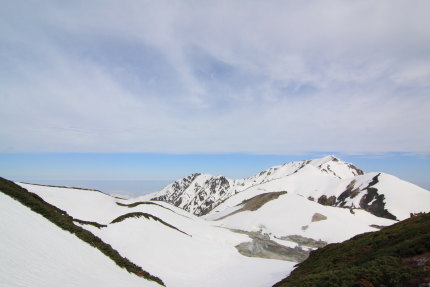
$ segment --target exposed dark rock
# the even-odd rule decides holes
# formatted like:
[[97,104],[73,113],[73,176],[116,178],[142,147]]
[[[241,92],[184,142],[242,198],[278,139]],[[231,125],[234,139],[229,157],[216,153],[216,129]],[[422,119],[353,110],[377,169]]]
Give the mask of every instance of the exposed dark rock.
[[385,196],[382,194],[378,194],[378,189],[374,187],[378,182],[378,178],[380,174],[373,177],[371,182],[366,187],[361,190],[355,187],[356,181],[352,180],[348,185],[345,191],[340,194],[337,199],[333,196],[327,197],[325,194],[318,198],[318,203],[329,206],[337,206],[341,207],[350,208],[350,212],[354,214],[353,210],[354,206],[346,206],[348,198],[352,199],[361,193],[365,193],[361,198],[359,203],[359,207],[371,213],[376,216],[385,218],[390,219],[396,220],[396,217],[385,209]]
[[379,173],[372,180],[367,187],[362,190],[367,190],[367,192],[361,199],[359,204],[361,208],[377,216],[389,219],[396,220],[397,218],[385,209],[385,196],[382,194],[378,194],[378,189],[373,187],[375,185],[379,182],[378,179]]
[[201,173],[195,173],[179,181],[175,181],[172,185],[171,188],[172,192],[161,196],[155,197],[150,200],[153,200],[164,201],[172,204],[178,207],[181,205],[182,201],[182,197],[181,197],[183,193],[192,183],[200,174]]
[[321,240],[317,240],[299,235],[290,235],[286,236],[283,236],[277,239],[294,242],[300,245],[300,246],[304,246],[314,248],[321,248],[327,245],[327,242]]
[[[177,206],[177,207],[181,205],[182,201],[182,197],[177,198],[173,203],[172,201],[173,205]],[[153,199],[156,200],[158,199]],[[167,202],[169,202],[168,200]]]
[[335,176],[339,178],[340,178],[335,172],[331,170],[330,165],[327,165],[327,174],[329,172],[333,174]]
[[346,203],[346,199],[349,198],[353,198],[359,194],[360,193],[360,189],[358,188],[354,188],[356,181],[354,180],[352,180],[348,185],[345,191],[341,194],[339,196],[337,199],[337,201],[336,205],[343,207]]
[[310,221],[315,222],[326,220],[327,220],[327,217],[324,215],[319,213],[315,213],[312,217],[312,220]]
[[271,240],[269,236],[262,234],[258,232],[250,232],[238,230],[231,230],[238,233],[247,234],[252,240],[251,242],[247,242],[241,243],[235,247],[238,251],[238,252],[245,256],[251,257],[255,257],[282,260],[296,262],[301,262],[305,260],[309,255],[309,251],[305,250],[300,247],[291,248],[277,243]]
[[[196,179],[200,174],[196,173],[174,183],[163,190],[162,194],[151,200],[161,200],[172,204],[196,215],[201,216],[209,213],[228,198],[237,193],[244,190],[244,185],[256,185],[267,182],[274,179],[273,176],[279,168],[283,167],[273,167],[261,172],[257,175],[243,180],[232,180],[228,179],[223,176],[215,176],[205,177],[207,180],[203,182],[199,180],[200,184],[197,184]],[[330,156],[318,167],[321,171],[336,177],[341,178],[336,172],[336,165],[342,164],[349,167],[349,172],[355,175],[363,174],[363,171],[348,163],[344,163],[336,157]],[[328,194],[319,198],[312,198],[312,200],[317,201],[321,204],[332,206],[341,206],[346,205],[346,197],[352,198],[358,194],[360,190],[347,189],[347,192],[340,197],[339,203],[334,195],[327,198]],[[293,170],[289,171],[289,174],[294,174],[306,166],[312,163],[312,159],[303,161],[292,163]]]
[[308,257],[309,251],[303,249],[299,247],[292,248],[281,245],[273,241],[267,240],[254,239],[250,242],[241,243],[235,247],[241,254],[250,257],[257,257],[271,259],[275,259],[296,262],[302,262]]
[[292,173],[294,174],[296,173],[312,161],[308,160],[305,160],[307,161],[303,161],[299,167],[300,168],[298,168]]
[[356,175],[362,175],[364,174],[363,170],[360,169],[353,165],[354,164],[348,163],[347,166],[352,169],[356,172]]
[[336,203],[336,198],[335,196],[331,196],[327,198],[327,196],[325,195],[323,195],[318,198],[318,203],[319,203],[323,205],[330,206],[334,206]]

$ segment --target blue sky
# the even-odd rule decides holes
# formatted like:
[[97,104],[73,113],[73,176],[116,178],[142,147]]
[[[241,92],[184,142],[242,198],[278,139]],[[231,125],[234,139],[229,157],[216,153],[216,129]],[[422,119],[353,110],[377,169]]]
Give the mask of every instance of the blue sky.
[[[85,187],[92,187],[94,182],[105,181],[158,181],[154,186],[161,187],[171,182],[196,172],[218,175],[224,175],[231,178],[242,178],[252,176],[269,167],[293,161],[322,157],[328,154],[320,153],[313,153],[298,155],[262,155],[240,154],[176,154],[112,153],[16,153],[12,154],[0,154],[0,176],[14,180],[35,183],[73,185],[77,182]],[[430,157],[426,155],[392,153],[379,155],[355,155],[335,154],[346,162],[351,162],[366,172],[386,172],[419,185],[430,190],[430,182],[428,178],[430,171]],[[128,188],[124,182],[124,191]],[[110,188],[105,183],[102,187]]]
[[[84,154],[90,159],[110,154],[107,164],[115,163],[116,154],[123,154],[120,163],[132,152],[155,166],[144,170],[146,175],[156,178],[174,178],[188,170],[179,168],[168,173],[170,161],[180,161],[192,171],[213,167],[215,173],[246,175],[260,169],[300,157],[336,153],[347,159],[373,158],[377,155],[391,162],[394,154],[401,162],[406,154],[417,159],[407,163],[408,169],[418,173],[430,151],[430,71],[430,2],[425,0],[413,1],[322,1],[178,1],[105,0],[79,1],[13,1],[5,0],[0,11],[0,153],[23,174],[35,177],[39,171],[29,174],[28,167],[18,166],[20,154],[31,162],[35,153],[46,158],[47,164],[39,164],[40,171],[57,170],[48,163],[63,160],[77,166],[81,161],[68,158],[72,154],[86,162]],[[114,170],[122,176],[133,178],[142,170],[129,168],[136,163],[131,158],[128,164],[120,164]],[[99,165],[88,171],[87,176],[103,177],[104,166]],[[237,155],[250,164],[217,165],[217,162],[239,161]],[[82,177],[78,168],[71,168],[63,176]],[[160,167],[163,163],[165,173],[150,173]]]

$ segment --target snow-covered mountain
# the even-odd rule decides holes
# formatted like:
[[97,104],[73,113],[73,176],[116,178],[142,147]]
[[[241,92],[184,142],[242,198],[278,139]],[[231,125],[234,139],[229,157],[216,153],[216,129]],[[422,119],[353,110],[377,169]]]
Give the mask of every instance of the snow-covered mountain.
[[234,195],[255,186],[292,175],[298,172],[306,166],[312,166],[318,169],[323,173],[340,179],[347,178],[362,174],[364,172],[351,164],[343,162],[332,156],[328,156],[321,159],[293,162],[278,166],[272,167],[254,176],[248,178],[235,180],[227,178],[223,176],[216,176],[196,173],[175,182],[167,186],[153,196],[152,200],[158,200],[165,201],[192,213],[199,216],[206,214],[225,200]]
[[[382,173],[365,173],[353,165],[331,156],[319,159],[294,162],[270,168],[250,178],[236,180],[204,174],[195,174],[171,184],[155,194],[134,199],[121,199],[93,190],[47,186],[19,183],[9,184],[16,194],[47,203],[61,222],[73,220],[72,229],[87,232],[113,248],[121,256],[162,281],[167,286],[179,287],[184,286],[245,286],[256,287],[271,286],[289,274],[297,263],[306,259],[311,251],[331,243],[340,242],[365,232],[376,231],[414,213],[430,212],[430,192],[392,176]],[[110,286],[118,285],[161,286],[155,282],[139,278],[140,271],[134,274],[125,272],[92,245],[91,240],[85,242],[50,223],[38,208],[31,210],[9,196],[2,187],[5,180],[0,178],[0,226],[2,255],[0,259],[0,286],[58,286],[59,282],[64,286]]]
[[[379,173],[366,173],[352,164],[345,162],[334,156],[327,156],[319,159],[299,161],[269,168],[252,177],[237,180],[229,179],[223,176],[214,176],[206,174],[194,174],[173,183],[153,195],[152,200],[158,200],[167,202],[199,216],[208,214],[221,204],[240,193],[253,194],[264,192],[286,191],[304,196],[321,204],[356,209],[363,209],[377,216],[393,219],[405,219],[412,213],[425,211],[430,198],[429,192],[417,186],[387,174]],[[219,210],[229,206],[225,204]],[[416,200],[422,198],[427,200]]]

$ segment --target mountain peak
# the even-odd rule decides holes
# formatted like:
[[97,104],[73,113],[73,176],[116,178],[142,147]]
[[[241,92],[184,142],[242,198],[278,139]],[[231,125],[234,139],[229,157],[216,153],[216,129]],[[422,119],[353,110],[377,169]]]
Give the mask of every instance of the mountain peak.
[[326,155],[328,156],[324,156],[324,157],[311,160],[308,162],[317,167],[318,167],[327,163],[332,162],[336,162],[343,163],[343,161],[339,158],[333,155]]
[[324,157],[320,159],[326,161],[328,162],[329,161],[340,161],[340,158],[339,158],[334,155],[326,155],[328,156],[324,156]]
[[327,156],[309,161],[309,164],[319,169],[323,172],[330,175],[343,179],[353,177],[359,175],[363,175],[364,173],[363,171],[355,166],[351,163],[345,162],[339,158],[333,155],[329,155]]
[[332,154],[318,159],[291,162],[281,165],[271,167],[249,178],[233,180],[221,175],[216,176],[207,174],[194,173],[167,186],[152,197],[153,200],[158,200],[165,201],[192,213],[199,216],[206,214],[228,198],[244,191],[252,187],[286,178],[297,173],[313,173],[307,175],[310,179],[315,175],[314,172],[318,175],[334,177],[336,179],[343,179],[352,178],[364,172],[349,163],[344,162]]

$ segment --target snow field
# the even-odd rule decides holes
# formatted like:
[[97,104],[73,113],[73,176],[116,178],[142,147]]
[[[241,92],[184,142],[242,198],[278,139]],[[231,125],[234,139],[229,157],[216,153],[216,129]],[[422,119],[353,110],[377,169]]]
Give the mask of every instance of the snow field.
[[64,286],[68,287],[121,286],[161,286],[156,283],[146,280],[128,272],[124,269],[119,268],[114,262],[97,250],[68,232],[61,229],[50,222],[46,219],[4,194],[0,192],[0,217],[2,221],[0,228],[0,244],[1,248],[0,265],[0,286],[17,287],[51,287]]

